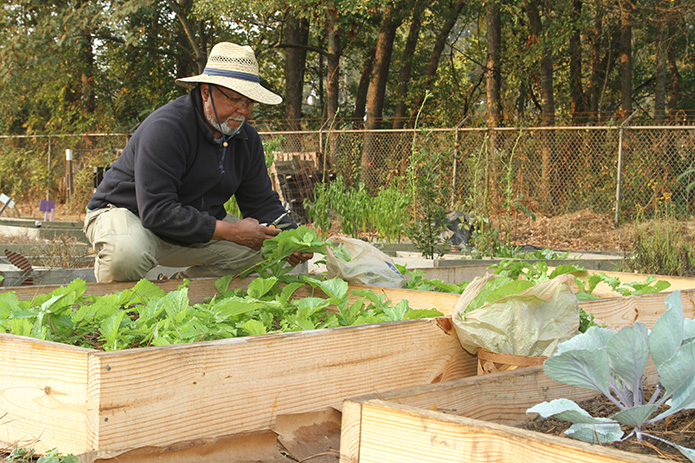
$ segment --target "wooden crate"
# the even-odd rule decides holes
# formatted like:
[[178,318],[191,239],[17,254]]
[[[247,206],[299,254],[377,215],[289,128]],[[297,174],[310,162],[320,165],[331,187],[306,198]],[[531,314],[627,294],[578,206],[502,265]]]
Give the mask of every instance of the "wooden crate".
[[[7,445],[28,445],[40,452],[56,447],[62,453],[80,454],[83,461],[95,461],[118,456],[130,450],[149,448],[155,453],[201,445],[227,437],[272,431],[279,417],[325,410],[350,397],[374,392],[381,393],[412,386],[451,380],[476,374],[476,359],[461,349],[449,318],[440,318],[289,333],[282,333],[206,342],[105,352],[0,333],[0,412],[4,414],[0,428],[0,440]],[[432,307],[437,297],[452,300],[449,296],[416,291],[373,288],[393,299],[408,298],[412,307]],[[212,294],[213,279],[191,280],[189,291],[193,300]],[[120,284],[88,285],[88,292],[99,295],[129,286]],[[33,287],[14,291],[23,298],[50,291],[52,287]],[[167,281],[159,284],[166,289],[174,289],[177,282]],[[182,461],[199,461],[199,455]]]
[[[537,403],[563,397],[578,401],[594,397],[596,392],[559,383],[546,376],[541,367],[528,367],[510,371],[460,379],[441,384],[410,388],[389,393],[349,399],[343,403],[340,451],[340,463],[437,463],[447,461],[514,463],[529,461],[536,463],[642,463],[665,461],[658,458],[638,455],[555,436],[549,436],[513,427],[526,419],[526,410]],[[648,295],[588,301],[579,303],[586,311],[614,328],[642,322],[651,328],[665,310],[664,302],[668,292]],[[695,290],[681,291],[684,317],[695,318]],[[655,372],[652,366],[648,371],[648,382],[656,382]]]

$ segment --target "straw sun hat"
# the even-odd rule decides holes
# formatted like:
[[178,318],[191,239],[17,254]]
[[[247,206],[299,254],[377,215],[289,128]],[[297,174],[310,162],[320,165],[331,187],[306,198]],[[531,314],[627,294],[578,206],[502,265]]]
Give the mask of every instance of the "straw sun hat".
[[203,73],[199,75],[184,78],[180,78],[175,81],[178,85],[193,87],[198,83],[208,83],[221,86],[235,91],[257,102],[265,104],[280,104],[283,98],[261,86],[258,71],[258,65],[252,48],[248,46],[242,46],[227,42],[222,42],[215,45],[211,51]]

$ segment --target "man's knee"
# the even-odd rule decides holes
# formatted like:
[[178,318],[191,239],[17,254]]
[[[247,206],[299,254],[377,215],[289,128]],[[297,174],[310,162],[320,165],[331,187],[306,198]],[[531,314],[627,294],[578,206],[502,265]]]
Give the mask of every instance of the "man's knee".
[[158,264],[150,249],[142,243],[127,237],[117,237],[111,241],[111,243],[96,247],[97,254],[95,266],[95,274],[98,282],[123,281],[136,281],[144,277],[149,270]]

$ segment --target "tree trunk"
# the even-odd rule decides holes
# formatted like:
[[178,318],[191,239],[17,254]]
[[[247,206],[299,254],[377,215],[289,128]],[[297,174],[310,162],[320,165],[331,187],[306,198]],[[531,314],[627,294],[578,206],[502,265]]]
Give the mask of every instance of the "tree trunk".
[[366,124],[368,129],[377,129],[381,128],[384,101],[393,48],[394,41],[397,29],[401,21],[396,13],[395,8],[387,7],[381,25],[377,41],[373,70],[371,76],[367,98],[367,119]]
[[412,66],[416,47],[422,22],[421,17],[424,7],[424,2],[417,2],[415,6],[409,31],[403,51],[397,86],[395,99],[396,103],[394,114],[393,129],[400,129],[404,127],[406,121],[407,107],[406,101],[409,84],[412,76]]
[[341,48],[340,35],[339,27],[335,22],[336,18],[333,11],[328,13],[327,30],[328,53],[327,58],[326,93],[327,119],[329,126],[333,127],[337,118],[339,105],[339,84]]
[[[676,42],[674,39],[678,29],[678,25],[676,22],[676,15],[669,15],[668,42],[666,49],[666,57],[671,79],[671,84],[669,90],[669,99],[668,103],[670,120],[674,123],[678,123],[677,117],[678,103],[680,95],[680,89],[681,77],[678,69],[676,53]],[[675,0],[672,7],[675,11],[680,5],[680,2]]]
[[620,2],[620,12],[621,16],[620,29],[620,56],[621,70],[620,74],[621,88],[621,93],[620,114],[621,118],[628,118],[632,113],[632,16],[633,4],[628,0],[624,0]]
[[[538,1],[530,0],[525,4],[530,28],[530,43],[541,47],[540,73],[541,89],[541,113],[543,126],[554,126],[553,68],[552,48],[543,43],[543,28],[538,7]],[[541,196],[547,200],[546,207],[551,208],[558,202],[555,174],[556,169],[554,155],[554,140],[552,132],[546,131],[540,132],[537,138],[541,152]]]
[[664,22],[659,20],[657,24],[656,41],[655,72],[654,110],[654,120],[656,124],[663,124],[666,117],[666,57],[665,46],[666,48],[665,32],[666,28]]
[[373,67],[376,48],[372,47],[365,57],[355,98],[355,105],[353,117],[353,128],[358,130],[364,128],[364,120],[367,97],[370,77]]
[[601,42],[603,34],[603,11],[600,4],[596,4],[592,32],[590,36],[591,48],[591,77],[589,85],[589,106],[588,108],[589,112],[587,124],[596,124],[599,119],[599,104],[602,85],[602,76],[604,75],[601,64],[602,50]]
[[196,26],[200,24],[191,19],[191,13],[193,9],[193,2],[190,0],[183,0],[179,2],[172,0],[165,0],[165,2],[174,13],[182,26],[182,30],[191,49],[194,55],[198,73],[202,73],[206,64],[207,56],[207,50],[201,35],[197,35]]
[[84,32],[83,38],[80,42],[79,54],[82,65],[81,84],[81,89],[82,111],[86,117],[94,113],[96,108],[95,94],[93,85],[94,77],[94,66],[93,43],[91,34]]
[[304,78],[306,62],[306,47],[308,40],[309,25],[307,20],[298,18],[290,13],[286,18],[285,29],[285,41],[289,46],[286,50],[285,70],[286,86],[285,102],[286,122],[286,128],[289,130],[301,130],[301,125],[303,96]]
[[500,57],[501,35],[501,18],[500,7],[496,0],[488,0],[486,7],[487,43],[486,78],[486,86],[488,117],[488,127],[499,127],[502,121],[501,98],[501,70]]
[[[446,16],[446,20],[437,35],[433,49],[430,55],[430,60],[424,78],[425,83],[424,88],[429,89],[434,83],[440,59],[447,41],[449,34],[455,25],[462,10],[466,2],[465,0],[458,0],[448,12]],[[410,125],[414,126],[417,115],[425,99],[425,95],[421,94],[415,101],[411,112]]]
[[572,120],[574,125],[585,125],[587,121],[587,112],[586,101],[582,81],[583,74],[582,67],[581,31],[579,25],[581,18],[583,0],[573,0],[572,5],[572,12],[574,20],[572,25],[573,29],[569,42],[570,54],[570,74],[569,78]]
[[401,21],[394,8],[388,6],[385,11],[377,41],[374,64],[368,91],[366,112],[367,116],[365,137],[361,160],[362,179],[367,189],[372,193],[376,192],[380,183],[380,174],[383,170],[384,160],[384,154],[377,152],[379,135],[373,131],[381,128],[384,101],[394,41],[397,29]]
[[547,46],[543,46],[542,40],[543,34],[543,28],[538,7],[538,0],[530,0],[526,4],[531,36],[529,41],[542,47],[541,58],[541,70],[540,74],[541,86],[541,97],[542,125],[546,126],[550,126],[554,125],[554,106],[553,83],[553,70],[552,47]]

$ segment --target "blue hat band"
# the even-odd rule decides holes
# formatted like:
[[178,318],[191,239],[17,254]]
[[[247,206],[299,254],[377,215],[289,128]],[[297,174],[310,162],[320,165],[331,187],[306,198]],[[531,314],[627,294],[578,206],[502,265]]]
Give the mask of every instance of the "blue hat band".
[[208,68],[206,67],[203,72],[203,74],[214,76],[219,76],[232,78],[239,79],[259,83],[260,81],[259,77],[253,74],[235,71],[221,70],[220,69]]

